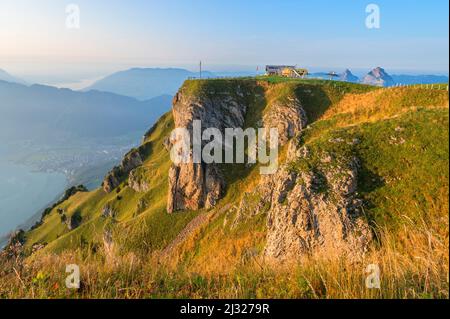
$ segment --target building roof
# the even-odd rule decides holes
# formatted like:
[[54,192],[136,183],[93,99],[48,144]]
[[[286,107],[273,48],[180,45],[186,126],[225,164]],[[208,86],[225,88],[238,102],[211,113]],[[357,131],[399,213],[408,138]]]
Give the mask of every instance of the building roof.
[[295,66],[283,65],[266,65],[266,69],[276,69],[291,68],[295,68]]

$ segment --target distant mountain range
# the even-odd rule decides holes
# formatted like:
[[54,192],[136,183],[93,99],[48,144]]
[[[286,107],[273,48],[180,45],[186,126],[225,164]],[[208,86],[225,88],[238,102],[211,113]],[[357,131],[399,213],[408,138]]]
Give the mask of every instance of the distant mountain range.
[[[96,90],[101,91],[111,92],[122,95],[133,97],[140,100],[144,100],[152,98],[156,96],[165,95],[174,95],[185,80],[191,77],[199,77],[199,73],[195,73],[184,69],[174,68],[133,68],[128,70],[117,72],[98,81],[83,90],[84,91]],[[213,73],[204,70],[201,75],[206,78],[215,77]]]
[[[449,77],[441,75],[390,75],[384,68],[378,67],[371,71],[361,79],[356,76],[348,69],[338,76],[340,81],[359,83],[386,87],[391,86],[398,84],[404,85],[417,84],[424,84],[447,83],[449,82]],[[323,78],[327,78],[327,73],[316,73],[321,74]]]
[[132,132],[140,131],[144,132],[159,116],[169,110],[171,106],[171,97],[164,95],[145,101],[140,101],[136,99],[111,93],[94,91],[86,92],[79,92],[68,89],[59,89],[49,86],[37,85],[27,86],[10,82],[0,81],[0,139],[39,139],[45,141],[65,138],[100,138],[118,136]]
[[0,70],[0,81],[5,81],[14,83],[25,84],[23,85],[27,84],[25,81],[19,78],[13,76],[7,72],[1,69]]
[[[104,92],[110,92],[120,95],[132,97],[142,101],[163,95],[174,95],[178,89],[186,79],[194,77],[199,77],[199,73],[180,68],[133,68],[127,70],[116,72],[97,81],[91,85],[81,90],[82,92],[86,92],[94,90]],[[348,69],[341,73],[337,79],[342,81],[382,86],[390,86],[398,84],[408,85],[411,84],[422,84],[447,83],[449,80],[448,76],[440,75],[411,75],[399,74],[401,75],[390,74],[383,68],[377,67],[361,78],[355,75]],[[207,78],[212,78],[224,76],[254,76],[253,72],[216,72],[202,71],[202,77]],[[26,84],[26,82],[0,69],[0,80],[22,84]],[[329,79],[330,75],[326,72],[317,72],[309,75],[313,78]]]

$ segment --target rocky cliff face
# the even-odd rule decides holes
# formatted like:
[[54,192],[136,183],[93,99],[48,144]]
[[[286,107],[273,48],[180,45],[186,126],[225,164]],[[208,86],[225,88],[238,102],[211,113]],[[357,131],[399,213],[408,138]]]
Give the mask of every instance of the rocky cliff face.
[[264,255],[267,259],[279,261],[294,260],[301,256],[321,254],[328,257],[335,257],[346,256],[352,259],[356,260],[364,254],[372,237],[370,229],[362,214],[362,202],[356,194],[359,163],[357,158],[337,158],[324,153],[321,160],[322,164],[312,169],[295,170],[290,167],[294,161],[312,156],[309,150],[305,147],[294,147],[292,141],[289,146],[288,161],[278,171],[275,175],[263,176],[259,184],[253,192],[244,194],[233,227],[246,219],[262,213],[267,213],[267,239]]
[[277,128],[279,136],[279,144],[282,146],[286,144],[291,138],[299,134],[307,125],[307,117],[306,113],[302,107],[300,102],[295,96],[290,96],[284,101],[276,101],[271,105],[268,106],[268,111],[263,118],[263,124],[266,129]]
[[[176,128],[187,128],[192,133],[194,120],[200,120],[202,124],[202,129],[209,128],[218,128],[224,136],[225,128],[244,128],[245,120],[249,107],[247,96],[254,96],[255,92],[251,88],[240,85],[236,85],[221,91],[209,91],[205,94],[199,95],[188,95],[182,90],[175,96],[173,104],[173,115]],[[216,164],[195,163],[172,165],[169,172],[169,195],[167,207],[168,212],[189,209],[209,208],[215,206],[218,200],[222,197],[226,184],[220,170]],[[292,95],[281,101],[275,100],[269,105],[260,122],[267,129],[278,128],[280,145],[284,145],[291,138],[302,131],[307,122],[307,116],[298,99]]]
[[356,193],[358,169],[358,162],[357,158],[347,159],[330,159],[325,156],[324,161],[335,161],[335,165],[320,167],[313,170],[292,171],[286,166],[268,181],[265,181],[266,189],[266,197],[270,203],[267,225],[268,229],[267,242],[265,253],[267,257],[279,260],[290,259],[303,255],[323,253],[331,257],[345,255],[355,259],[364,253],[371,238],[371,233],[367,224],[361,217],[362,202],[357,198]]
[[102,184],[103,190],[108,193],[109,193],[116,188],[127,178],[129,173],[138,166],[142,165],[143,161],[143,154],[145,147],[143,146],[137,149],[134,149],[125,155],[120,165],[113,168],[107,175],[104,180]]
[[[356,192],[359,167],[359,160],[355,157],[346,158],[326,153],[320,154],[312,154],[308,147],[298,147],[297,137],[289,142],[286,162],[281,166],[276,174],[272,175],[262,176],[259,184],[253,192],[244,194],[233,225],[234,226],[246,219],[262,213],[267,213],[267,240],[264,254],[267,259],[279,261],[290,260],[306,255],[321,254],[332,257],[346,256],[356,260],[364,254],[372,237],[370,229],[366,221],[362,216],[362,202],[358,197]],[[320,158],[320,164],[312,168],[292,169],[293,165],[298,161],[306,160],[314,156]],[[356,141],[337,140],[333,143],[356,143]]]
[[150,186],[148,180],[147,182],[147,177],[152,175],[152,171],[149,168],[141,166],[134,169],[129,173],[128,182],[129,187],[133,189],[136,192],[140,193],[144,193],[150,190]]
[[[224,134],[225,128],[236,128],[244,126],[246,112],[248,107],[243,98],[245,94],[244,90],[239,85],[230,90],[226,90],[221,92],[209,92],[204,95],[191,95],[187,94],[182,90],[175,95],[173,103],[173,115],[176,128],[187,128],[192,136],[193,124],[193,120],[200,120],[202,125],[202,130],[206,128],[217,128]],[[219,169],[216,164],[192,163],[184,164],[173,164],[170,169],[169,174],[169,194],[167,206],[167,212],[173,212],[178,210],[208,208],[213,207],[223,194],[225,186],[225,181]]]

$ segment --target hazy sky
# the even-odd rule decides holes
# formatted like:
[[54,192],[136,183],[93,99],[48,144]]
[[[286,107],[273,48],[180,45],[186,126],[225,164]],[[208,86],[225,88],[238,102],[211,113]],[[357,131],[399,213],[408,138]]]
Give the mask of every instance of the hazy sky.
[[[16,75],[29,76],[46,75],[68,80],[94,77],[119,69],[135,66],[183,66],[192,68],[202,59],[207,68],[216,70],[237,69],[250,69],[260,65],[275,63],[295,64],[312,68],[341,68],[368,69],[379,65],[388,69],[399,70],[448,72],[449,65],[448,0],[343,0],[339,1],[327,0],[157,0],[149,1],[127,0],[74,0],[70,1],[52,0],[0,0],[0,67]],[[66,6],[73,3],[80,7],[80,29],[66,29]],[[380,9],[380,29],[370,29],[366,27],[366,5],[376,3]]]

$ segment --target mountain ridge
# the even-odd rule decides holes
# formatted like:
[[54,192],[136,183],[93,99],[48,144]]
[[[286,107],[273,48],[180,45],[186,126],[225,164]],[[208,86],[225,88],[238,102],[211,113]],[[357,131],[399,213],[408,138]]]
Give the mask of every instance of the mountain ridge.
[[3,81],[27,85],[27,82],[10,74],[4,70],[0,69],[0,81]]
[[[346,82],[359,83],[381,86],[403,85],[426,84],[443,84],[449,82],[449,77],[446,75],[422,74],[390,74],[382,68],[375,68],[360,78],[352,73],[350,69],[347,69],[340,73],[338,80]],[[328,73],[324,72],[311,73],[312,78],[317,77],[323,79],[328,79],[329,77]],[[380,70],[383,69],[383,76],[387,78],[384,80],[380,78]],[[374,77],[374,73],[379,74]]]
[[[125,294],[103,284],[112,267],[117,275],[116,284],[136,288],[136,281],[152,287],[151,296],[250,297],[312,297],[337,297],[342,295],[367,296],[360,267],[375,260],[385,269],[384,280],[399,287],[394,293],[385,286],[379,291],[383,297],[403,296],[423,292],[424,271],[431,263],[438,271],[426,278],[431,285],[426,288],[435,296],[444,296],[440,285],[446,281],[445,248],[446,225],[436,221],[448,215],[448,138],[448,92],[444,90],[429,90],[418,88],[384,88],[341,82],[279,79],[275,80],[187,80],[174,99],[172,111],[164,115],[146,135],[140,147],[130,151],[124,158],[117,182],[106,191],[102,189],[78,193],[56,207],[44,218],[42,225],[22,235],[26,251],[33,252],[28,260],[37,260],[51,253],[53,266],[65,264],[62,256],[91,256],[90,261],[73,257],[96,281],[96,286],[80,293],[85,297],[101,291],[102,295],[119,297]],[[259,165],[234,164],[200,168],[180,167],[174,175],[168,151],[171,147],[168,138],[177,124],[187,127],[200,113],[209,124],[226,123],[246,128],[266,125],[280,127],[280,171],[267,180],[259,175]],[[398,274],[388,269],[402,261],[409,272]],[[283,271],[283,264],[293,258],[302,265]],[[132,265],[134,277],[130,282],[121,265]],[[63,290],[44,290],[43,294],[59,296]],[[74,217],[78,222],[74,229],[66,223]],[[417,256],[429,256],[426,262],[417,264]],[[429,233],[433,234],[434,245],[429,249]],[[296,287],[306,279],[311,282],[286,291],[286,287]],[[233,293],[236,284],[243,289]],[[189,287],[181,291],[173,287]],[[171,214],[167,207],[176,207]],[[223,189],[217,193],[219,183]],[[325,282],[327,290],[321,290]]]
[[[119,94],[133,97],[142,100],[148,99],[160,95],[174,95],[185,80],[191,77],[198,77],[200,73],[196,73],[180,68],[133,68],[116,72],[96,82],[81,91],[86,91],[93,90],[113,92]],[[211,72],[205,71],[201,73],[206,77],[215,77]]]
[[[57,121],[53,121],[51,126],[56,126],[60,129],[69,132],[76,132],[83,135],[88,134],[93,137],[98,137],[98,134],[91,134],[99,126],[98,131],[102,125],[106,130],[101,134],[115,134],[116,124],[107,119],[118,116],[120,112],[123,116],[131,116],[128,125],[125,120],[122,125],[129,127],[116,134],[128,133],[131,129],[146,130],[146,124],[169,108],[171,96],[161,96],[145,101],[139,101],[131,97],[123,96],[114,93],[97,91],[81,92],[39,84],[28,86],[10,82],[0,81],[0,97],[2,101],[2,111],[6,120],[7,115],[19,122],[24,115],[36,113],[34,123],[29,123],[30,126],[35,126],[41,121],[55,117],[59,113],[62,117]],[[89,130],[78,129],[75,125],[77,121],[76,117],[80,117],[80,124],[85,125]],[[69,125],[63,128],[61,121]],[[16,134],[6,134],[5,136],[13,136]],[[133,116],[132,110],[138,111]],[[95,116],[99,120],[94,123]],[[2,126],[7,127],[7,121]],[[145,111],[148,115],[143,118]],[[38,108],[32,107],[34,103]],[[165,108],[163,103],[168,103]],[[138,125],[135,123],[143,123]]]

